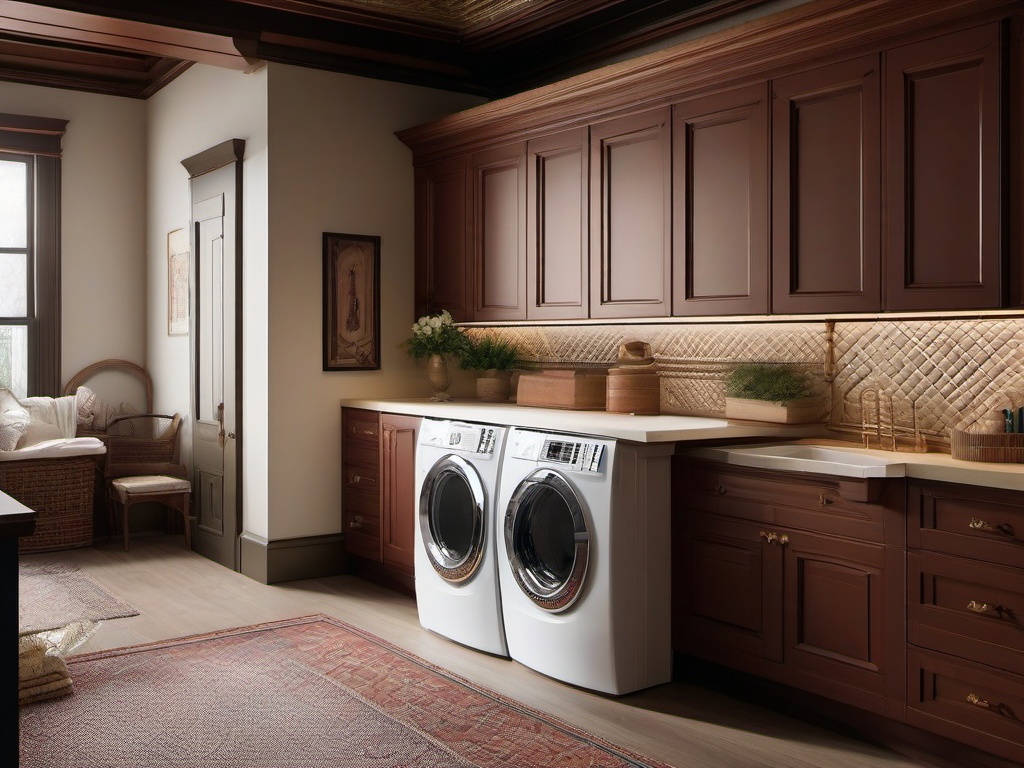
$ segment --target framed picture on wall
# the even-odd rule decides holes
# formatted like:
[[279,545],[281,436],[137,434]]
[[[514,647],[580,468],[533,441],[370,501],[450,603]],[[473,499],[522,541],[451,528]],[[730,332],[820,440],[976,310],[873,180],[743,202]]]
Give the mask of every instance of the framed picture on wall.
[[168,336],[188,335],[189,330],[189,288],[190,246],[187,228],[179,228],[167,234],[168,284]]
[[380,236],[331,233],[323,233],[323,371],[375,370],[380,368]]

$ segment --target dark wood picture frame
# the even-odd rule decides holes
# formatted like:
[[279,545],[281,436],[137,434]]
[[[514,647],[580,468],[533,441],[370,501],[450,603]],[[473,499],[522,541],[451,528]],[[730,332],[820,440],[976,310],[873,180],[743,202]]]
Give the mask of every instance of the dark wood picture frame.
[[380,370],[380,236],[324,232],[323,237],[323,371]]

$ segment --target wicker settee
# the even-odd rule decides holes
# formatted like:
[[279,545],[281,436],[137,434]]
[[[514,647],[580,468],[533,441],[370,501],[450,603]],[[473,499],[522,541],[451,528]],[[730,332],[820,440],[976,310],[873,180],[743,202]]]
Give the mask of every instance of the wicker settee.
[[27,553],[65,549],[91,545],[93,538],[93,516],[96,475],[106,449],[98,438],[86,437],[47,442],[14,451],[0,452],[0,490],[38,513],[34,535],[19,539],[19,553]]

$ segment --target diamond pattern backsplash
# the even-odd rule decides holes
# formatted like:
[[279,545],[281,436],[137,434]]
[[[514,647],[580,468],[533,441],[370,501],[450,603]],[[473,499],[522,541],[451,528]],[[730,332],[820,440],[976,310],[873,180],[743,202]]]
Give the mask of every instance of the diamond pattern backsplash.
[[493,335],[508,339],[519,348],[522,361],[535,367],[608,367],[616,363],[620,343],[645,340],[653,351],[661,379],[661,407],[662,413],[723,416],[725,404],[725,379],[737,362],[791,363],[803,369],[812,383],[812,394],[819,398],[821,419],[837,432],[878,437],[887,429],[905,435],[921,434],[929,443],[947,447],[951,428],[1001,432],[1001,409],[1024,406],[1024,317],[996,317],[975,319],[752,323],[494,327],[469,329],[470,336]]

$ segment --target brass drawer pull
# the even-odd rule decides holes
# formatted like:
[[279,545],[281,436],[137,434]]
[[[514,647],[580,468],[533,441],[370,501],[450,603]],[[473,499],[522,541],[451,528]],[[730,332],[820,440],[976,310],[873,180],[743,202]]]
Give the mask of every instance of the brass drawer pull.
[[819,502],[821,506],[825,506],[830,505],[834,503],[834,499],[827,497],[823,494],[819,496]]
[[967,606],[967,610],[978,614],[997,613],[1001,619],[1004,613],[1011,614],[1011,611],[1005,607],[1000,605],[993,605],[979,601],[971,600]]
[[727,489],[723,486],[721,485],[717,485],[715,490],[718,494],[723,495],[727,493]]
[[1004,703],[1000,703],[994,704],[984,699],[973,693],[969,693],[965,699],[968,703],[980,708],[995,712],[1001,715],[1016,718],[1015,714],[1010,706]]
[[1015,533],[1013,526],[1005,523],[1001,524],[992,524],[977,518],[972,518],[969,527],[970,529],[986,533],[1008,536],[1012,537]]
[[356,515],[353,519],[349,524],[350,529],[359,529],[363,527],[365,520],[362,516]]

